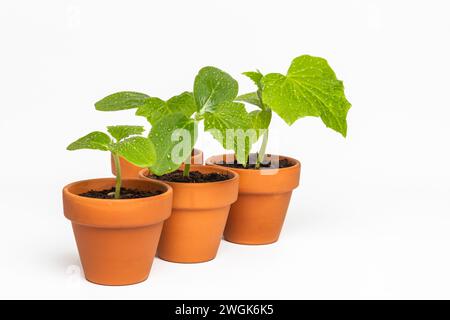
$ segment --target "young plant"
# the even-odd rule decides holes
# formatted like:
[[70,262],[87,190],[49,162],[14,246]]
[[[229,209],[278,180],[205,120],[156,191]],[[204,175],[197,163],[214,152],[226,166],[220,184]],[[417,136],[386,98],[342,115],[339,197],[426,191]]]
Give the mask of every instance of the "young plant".
[[262,134],[263,139],[256,160],[256,168],[259,168],[260,164],[264,158],[268,139],[268,133],[273,111],[279,115],[288,125],[292,125],[297,119],[308,116],[319,117],[326,126],[340,133],[345,137],[347,133],[346,115],[351,106],[345,97],[343,82],[337,79],[335,74],[325,59],[306,55],[302,55],[293,60],[286,75],[278,73],[271,73],[264,75],[259,71],[243,73],[255,83],[257,91],[238,96],[235,100],[254,104],[261,109],[249,113],[252,120],[252,128],[256,130],[258,139]]
[[148,139],[140,136],[144,131],[143,126],[133,126],[120,125],[116,126],[108,126],[107,130],[110,136],[105,133],[98,131],[92,132],[75,141],[68,146],[66,150],[93,149],[111,152],[115,161],[116,171],[116,180],[114,198],[119,200],[122,181],[119,157],[123,157],[128,161],[140,167],[148,167],[153,165],[156,157],[155,153],[155,149],[152,142]]
[[189,175],[190,165],[190,156],[197,138],[198,122],[204,120],[205,130],[210,132],[225,148],[234,150],[240,162],[246,163],[247,155],[241,153],[242,134],[237,134],[230,137],[229,133],[238,130],[242,133],[251,128],[252,117],[247,112],[243,103],[234,101],[238,94],[238,83],[228,74],[219,69],[209,66],[201,69],[196,76],[192,92],[184,92],[165,101],[159,98],[136,92],[119,92],[108,96],[96,103],[96,109],[102,111],[113,111],[137,108],[136,115],[145,117],[152,126],[149,137],[155,146],[157,161],[148,167],[155,175],[161,175],[172,172],[179,168],[180,164],[185,160],[184,175]]

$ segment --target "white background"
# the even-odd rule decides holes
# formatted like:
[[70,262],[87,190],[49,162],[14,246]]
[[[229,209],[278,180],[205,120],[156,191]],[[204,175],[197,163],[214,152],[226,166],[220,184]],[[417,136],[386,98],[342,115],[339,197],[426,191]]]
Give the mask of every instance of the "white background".
[[[448,1],[211,1],[35,1],[5,0],[0,5],[0,283],[0,298],[296,298],[450,298],[450,159],[449,142],[450,6]],[[65,146],[85,133],[114,124],[147,124],[144,120],[133,116],[133,112],[101,113],[94,110],[93,103],[106,95],[119,90],[134,90],[165,98],[191,89],[195,73],[204,65],[214,65],[227,71],[240,81],[241,94],[252,89],[252,84],[239,73],[257,68],[265,72],[284,72],[293,58],[302,53],[325,57],[345,84],[347,97],[353,105],[348,116],[348,138],[344,139],[314,118],[302,119],[289,128],[276,116],[272,124],[273,136],[268,150],[298,158],[302,163],[301,187],[295,191],[281,239],[274,245],[251,247],[222,243],[218,256],[214,261],[202,264],[182,265],[155,260],[149,280],[139,285],[124,287],[104,287],[87,283],[79,272],[80,264],[69,221],[63,218],[61,190],[66,183],[87,178],[110,176],[109,154],[93,151],[67,152]],[[208,156],[222,152],[221,147],[205,133],[197,144]]]

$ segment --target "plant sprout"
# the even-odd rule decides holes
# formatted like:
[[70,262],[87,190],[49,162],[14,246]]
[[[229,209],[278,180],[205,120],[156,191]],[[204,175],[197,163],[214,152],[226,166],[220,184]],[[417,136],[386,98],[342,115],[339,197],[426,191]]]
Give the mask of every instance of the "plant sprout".
[[121,184],[122,186],[121,171],[119,157],[123,157],[128,161],[140,167],[147,167],[153,165],[156,157],[155,153],[155,149],[152,142],[147,138],[139,136],[145,129],[141,126],[135,126],[120,125],[116,126],[108,126],[107,130],[110,136],[105,133],[98,131],[92,132],[75,141],[68,146],[66,150],[93,149],[111,152],[115,161],[116,171],[116,179],[114,196],[115,200],[120,198]]
[[260,110],[250,112],[252,127],[258,133],[257,140],[262,134],[263,138],[256,160],[256,168],[259,168],[265,155],[268,139],[268,129],[270,125],[273,111],[279,115],[289,126],[300,118],[308,116],[320,117],[326,126],[340,133],[345,137],[347,133],[347,126],[346,117],[351,105],[345,97],[343,82],[337,79],[335,74],[325,59],[306,55],[302,55],[293,60],[286,75],[278,73],[271,73],[264,75],[259,71],[253,72],[244,72],[243,74],[251,79],[257,87],[257,91],[238,96],[235,101],[243,101],[257,106]]
[[[188,177],[190,169],[190,156],[197,138],[197,129],[199,121],[204,120],[205,130],[211,132],[214,138],[221,142],[223,146],[234,150],[236,154],[242,155],[239,151],[242,138],[239,134],[227,139],[228,131],[245,130],[250,129],[251,118],[243,103],[234,101],[238,94],[238,83],[228,74],[217,68],[208,66],[201,69],[196,76],[192,92],[184,92],[165,101],[159,98],[136,92],[119,92],[108,96],[96,103],[96,109],[102,111],[113,111],[137,108],[136,115],[145,117],[152,126],[149,137],[155,147],[157,160],[148,167],[155,175],[161,175],[172,172],[179,168],[181,163],[185,160],[185,164],[183,174]],[[238,158],[244,164],[247,160],[247,156],[243,155]]]
[[[188,176],[190,169],[190,155],[196,142],[198,123],[203,120],[205,130],[211,133],[214,138],[220,142],[225,149],[233,149],[237,163],[247,166],[251,145],[255,143],[262,137],[262,143],[257,154],[255,167],[259,168],[265,156],[269,135],[269,128],[272,118],[272,111],[278,114],[289,126],[300,118],[308,116],[320,117],[326,126],[346,136],[347,130],[346,115],[351,106],[345,97],[343,83],[337,77],[325,59],[305,55],[294,58],[286,75],[278,73],[263,74],[259,71],[243,73],[256,84],[257,91],[238,96],[238,83],[227,73],[214,67],[204,67],[197,73],[192,92],[184,92],[167,100],[164,100],[141,93],[129,91],[114,93],[97,102],[95,108],[101,111],[113,111],[131,109],[136,109],[136,115],[145,117],[152,127],[148,136],[155,148],[157,161],[148,166],[155,175],[162,175],[177,170],[185,160],[184,175]],[[255,105],[260,109],[248,113],[243,102]]]

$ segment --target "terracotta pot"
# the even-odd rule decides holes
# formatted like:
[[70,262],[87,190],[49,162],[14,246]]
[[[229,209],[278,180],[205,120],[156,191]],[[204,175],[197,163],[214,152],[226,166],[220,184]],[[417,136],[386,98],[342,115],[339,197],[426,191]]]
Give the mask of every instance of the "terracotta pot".
[[[217,172],[229,174],[232,178],[228,180],[208,183],[189,183],[167,182],[173,189],[174,194],[172,216],[165,221],[158,249],[158,257],[167,261],[183,263],[195,263],[208,261],[214,259],[217,254],[229,212],[230,205],[237,200],[238,190],[238,175],[228,169],[199,165],[191,165],[191,171],[199,171],[203,173]],[[139,173],[143,179],[150,180],[147,176],[149,170],[145,169]]]
[[138,179],[123,180],[123,187],[144,190],[163,190],[162,194],[148,198],[115,200],[88,198],[77,195],[90,190],[102,190],[114,187],[115,178],[106,178],[81,181],[67,185],[63,190],[64,215],[71,221],[78,249],[86,279],[94,283],[106,285],[126,285],[141,282],[147,279],[154,258],[164,221],[170,216],[172,199],[172,188],[166,184],[156,181],[146,181]]
[[[280,159],[287,159],[294,164],[293,166],[279,169],[265,169],[261,170],[249,169],[241,169],[229,168],[239,174],[240,179],[238,200],[232,205],[226,227],[224,233],[225,240],[240,244],[256,245],[273,243],[277,241],[281,232],[292,192],[299,184],[300,172],[301,166],[298,160],[291,158],[280,156]],[[225,162],[225,155],[211,157],[205,162],[209,165],[224,168],[218,164]]]
[[[122,178],[138,178],[139,176],[139,172],[143,169],[140,167],[136,166],[133,164],[124,159],[125,158],[120,157],[119,162],[120,160],[120,165]],[[193,150],[193,154],[191,157],[191,163],[194,164],[203,164],[203,153],[201,150],[195,149]],[[114,176],[116,175],[116,171],[114,159],[111,153],[111,170]]]

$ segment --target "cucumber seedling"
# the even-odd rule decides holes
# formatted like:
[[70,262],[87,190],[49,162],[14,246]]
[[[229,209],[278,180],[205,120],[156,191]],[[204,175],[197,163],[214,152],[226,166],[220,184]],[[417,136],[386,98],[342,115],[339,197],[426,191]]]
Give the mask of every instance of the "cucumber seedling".
[[278,73],[271,73],[264,75],[259,71],[242,73],[255,83],[257,90],[237,97],[236,101],[249,103],[257,106],[260,109],[250,112],[252,128],[256,130],[258,139],[262,135],[262,142],[256,158],[256,168],[258,168],[265,155],[268,138],[268,131],[272,117],[272,111],[278,114],[288,125],[292,125],[297,119],[308,116],[320,117],[325,125],[346,137],[347,131],[347,124],[346,117],[351,105],[345,97],[343,82],[337,79],[335,73],[324,58],[303,55],[293,59],[286,75]]
[[152,142],[147,138],[140,136],[144,131],[143,126],[136,126],[119,125],[115,126],[108,126],[107,130],[110,135],[99,131],[95,131],[88,134],[75,141],[68,146],[66,150],[93,149],[111,152],[115,161],[116,171],[116,179],[114,196],[115,200],[120,198],[122,181],[119,157],[122,157],[133,164],[144,168],[153,165],[156,158],[155,149]]
[[175,171],[185,160],[184,175],[188,177],[190,168],[190,156],[196,142],[198,123],[203,120],[205,130],[211,133],[214,138],[220,142],[224,148],[234,150],[240,162],[246,163],[248,155],[248,149],[249,143],[245,142],[245,131],[251,128],[252,118],[245,108],[243,103],[235,100],[238,94],[238,82],[225,72],[217,68],[209,66],[201,69],[195,78],[192,92],[184,92],[165,101],[159,98],[136,92],[118,92],[106,97],[95,104],[96,109],[102,111],[113,111],[137,108],[136,115],[145,117],[152,126],[149,137],[155,147],[157,160],[149,168],[153,174],[161,175]]

